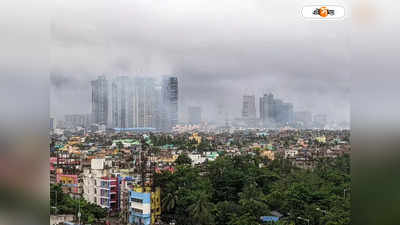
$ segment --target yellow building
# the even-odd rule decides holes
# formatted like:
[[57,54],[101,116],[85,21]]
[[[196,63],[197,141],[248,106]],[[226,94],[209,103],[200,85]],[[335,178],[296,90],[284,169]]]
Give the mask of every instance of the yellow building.
[[157,162],[171,163],[175,162],[175,161],[178,157],[180,155],[172,155],[170,156],[161,156],[157,158],[159,159],[156,159],[156,163]]
[[71,137],[68,142],[68,144],[72,146],[73,145],[82,143],[81,142],[81,138],[79,137],[74,136],[76,137]]
[[202,137],[197,134],[199,133],[193,133],[192,136],[189,137],[189,140],[196,140],[197,143],[200,144],[202,140]]
[[270,160],[274,160],[275,158],[275,152],[270,150],[265,150],[261,152],[260,155],[260,156],[268,158]]
[[[159,219],[161,215],[161,203],[160,194],[161,192],[159,187],[155,188],[154,192],[153,190],[152,192],[151,187],[146,187],[144,188],[140,186],[137,186],[133,188],[134,192],[132,196],[136,198],[143,198],[142,201],[143,203],[141,207],[139,203],[133,203],[140,209],[145,209],[146,202],[149,202],[145,198],[149,196],[150,196],[150,224],[155,224]],[[131,221],[135,221],[133,218]]]
[[326,143],[326,137],[324,136],[319,136],[321,137],[316,137],[316,140],[320,143]]
[[155,224],[156,220],[160,218],[161,214],[161,205],[160,192],[161,192],[159,187],[157,188],[156,188],[154,192],[151,193],[151,224]]

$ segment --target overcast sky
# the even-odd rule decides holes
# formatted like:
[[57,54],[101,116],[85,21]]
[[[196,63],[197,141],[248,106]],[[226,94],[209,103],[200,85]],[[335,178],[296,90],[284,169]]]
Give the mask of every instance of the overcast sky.
[[110,79],[118,75],[158,77],[167,74],[177,74],[180,84],[180,119],[185,120],[188,106],[197,105],[202,106],[205,118],[211,120],[215,118],[218,105],[222,104],[232,117],[240,117],[242,94],[255,94],[258,111],[258,99],[264,92],[272,92],[277,97],[294,104],[294,110],[309,110],[315,113],[327,114],[329,120],[348,121],[350,116],[349,31],[349,24],[346,20],[341,22],[326,22],[304,21],[300,14],[301,5],[299,1],[263,0],[180,0],[110,0],[57,0],[52,16],[51,32],[52,36],[51,59],[51,115],[61,119],[65,113],[90,113],[90,81],[103,73]]

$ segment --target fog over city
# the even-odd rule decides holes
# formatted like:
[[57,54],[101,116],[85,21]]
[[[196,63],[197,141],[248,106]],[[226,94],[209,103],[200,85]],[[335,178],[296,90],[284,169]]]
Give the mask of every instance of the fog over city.
[[350,86],[348,36],[348,22],[324,23],[316,23],[302,20],[296,4],[283,3],[277,0],[265,2],[256,0],[248,1],[153,1],[138,0],[132,1],[91,1],[63,0],[57,2],[52,17],[51,80],[50,95],[51,115],[61,119],[66,114],[91,112],[91,92],[90,81],[103,74],[110,80],[121,75],[159,78],[163,75],[176,75],[179,81],[179,119],[185,122],[188,106],[201,106],[203,111],[203,119],[211,121],[216,119],[218,105],[222,105],[231,118],[240,117],[243,94],[255,94],[258,115],[258,99],[265,93],[272,92],[277,98],[293,103],[295,111],[308,110],[314,113],[327,114],[329,121],[349,121],[350,113],[350,101],[349,90]]

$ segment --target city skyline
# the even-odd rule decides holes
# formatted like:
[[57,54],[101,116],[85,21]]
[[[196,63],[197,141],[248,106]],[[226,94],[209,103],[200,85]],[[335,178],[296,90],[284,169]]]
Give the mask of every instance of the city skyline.
[[[152,78],[120,76],[115,78],[111,81],[111,95],[108,95],[110,87],[106,85],[110,83],[105,76],[100,76],[95,80],[91,81],[92,87],[92,114],[68,114],[64,115],[64,120],[58,121],[62,127],[82,127],[89,128],[91,124],[104,125],[109,128],[125,129],[128,128],[146,128],[169,131],[177,125],[190,124],[199,124],[202,122],[210,122],[202,119],[202,110],[201,106],[188,106],[188,117],[187,121],[180,121],[177,113],[178,109],[178,81],[177,77],[171,76],[164,76],[159,84]],[[322,128],[336,124],[329,120],[326,114],[318,114],[307,110],[301,111],[293,111],[294,107],[292,103],[283,101],[279,98],[271,93],[267,93],[259,98],[259,113],[257,114],[256,103],[256,96],[247,94],[242,95],[242,104],[241,117],[230,119],[237,126],[242,126],[244,121],[245,126],[250,127],[254,127],[275,128],[287,126],[301,126],[304,128]],[[99,114],[111,114],[111,118],[104,121],[99,118]],[[226,124],[229,118],[220,118],[218,125]],[[111,112],[98,112],[100,108],[111,108]],[[219,109],[221,115],[223,110],[222,105]],[[99,102],[99,96],[104,98]],[[342,126],[347,123],[339,122]]]
[[[221,113],[221,111],[229,111],[228,115],[229,119],[242,118],[243,116],[243,98],[255,97],[255,118],[261,119],[261,110],[259,102],[263,96],[269,93],[274,95],[279,92],[268,91],[262,92],[258,92],[262,94],[246,94],[249,90],[245,90],[239,97],[234,104],[237,106],[235,111],[229,110],[229,107],[223,107],[223,104],[212,102],[216,105],[213,107],[211,119],[210,118],[210,112],[203,113],[207,110],[203,110],[202,116],[205,121],[210,121],[215,122],[218,118],[218,113]],[[114,80],[120,77],[125,77],[128,79],[136,80],[140,79],[151,80],[155,81],[154,86],[161,89],[162,84],[162,80],[166,75],[159,76],[159,77],[133,76],[109,76],[101,75],[88,82],[93,86],[92,82],[97,81],[100,79],[104,79],[111,84]],[[188,104],[182,103],[180,98],[184,98],[180,92],[179,95],[179,104],[180,106],[178,112],[178,119],[180,123],[189,122],[190,115],[188,113],[187,108],[191,107],[191,105],[196,104],[196,102]],[[68,112],[60,113],[55,115],[54,110],[51,110],[51,117],[57,118],[57,120],[62,120],[66,115],[77,114],[84,114],[88,113],[93,115],[93,103],[89,102],[86,106],[86,110],[79,111],[75,109]],[[329,112],[321,110],[319,111],[314,111],[310,109],[303,106],[299,106],[295,103],[291,102],[294,105],[293,110],[294,112],[303,111],[310,111],[314,115],[326,115],[329,119],[329,121],[344,122],[349,122],[346,118],[342,119],[333,118],[329,116]],[[108,101],[109,101],[108,107],[111,107],[111,102],[112,100],[111,95],[112,88],[109,88],[108,92],[110,92]],[[113,120],[111,110],[107,113],[109,114],[108,119],[109,123],[111,124]],[[293,99],[289,96],[285,96],[287,97],[283,99],[281,95],[279,100],[286,102],[290,102],[285,99]],[[87,98],[91,99],[91,86],[89,86],[88,94]],[[197,105],[209,105],[202,103],[197,103]],[[72,104],[70,108],[74,108]],[[186,88],[182,87],[181,90]],[[254,118],[254,115],[250,116]]]

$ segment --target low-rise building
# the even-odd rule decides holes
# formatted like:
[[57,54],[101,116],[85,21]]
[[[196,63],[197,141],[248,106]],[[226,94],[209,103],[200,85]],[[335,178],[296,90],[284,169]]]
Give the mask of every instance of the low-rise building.
[[156,188],[153,192],[150,187],[143,188],[141,187],[134,187],[130,192],[130,202],[129,207],[130,205],[129,223],[134,224],[142,224],[146,225],[155,224],[156,221],[158,221],[161,214],[160,188]]
[[120,178],[118,175],[111,173],[112,171],[108,169],[109,160],[101,159],[91,159],[91,169],[85,169],[83,175],[83,196],[85,200],[89,202],[100,206],[107,209],[111,212],[115,212],[119,211],[120,205],[120,188],[119,186],[120,182]]
[[192,160],[192,164],[193,166],[196,165],[204,163],[206,159],[207,158],[198,153],[190,153],[192,154],[188,154],[189,158]]

